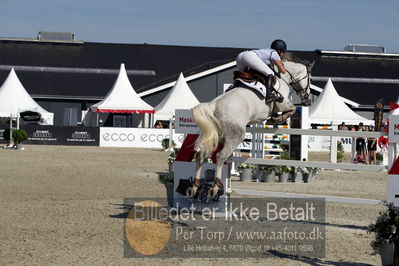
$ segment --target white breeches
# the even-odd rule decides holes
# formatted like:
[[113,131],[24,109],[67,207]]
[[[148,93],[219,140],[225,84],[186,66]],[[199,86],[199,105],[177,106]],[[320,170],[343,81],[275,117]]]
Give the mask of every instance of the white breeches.
[[268,66],[268,65],[263,62],[254,51],[244,51],[239,54],[236,59],[237,67],[240,71],[244,71],[248,67],[253,69],[267,76],[268,75],[274,75],[274,73]]

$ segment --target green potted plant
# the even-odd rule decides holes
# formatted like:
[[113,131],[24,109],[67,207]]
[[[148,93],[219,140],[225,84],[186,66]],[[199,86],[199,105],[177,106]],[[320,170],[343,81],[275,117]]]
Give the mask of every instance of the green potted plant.
[[167,195],[168,206],[173,206],[174,182],[174,172],[161,172],[159,173],[158,174],[158,181],[165,186]]
[[368,233],[375,233],[375,239],[371,242],[371,246],[375,252],[381,254],[382,265],[397,265],[398,260],[399,258],[394,258],[394,249],[398,247],[399,243],[399,208],[395,206],[391,203],[384,202],[385,207],[386,205],[386,210],[380,212],[375,222],[368,226]]
[[[28,135],[26,131],[22,129],[16,130],[18,129],[13,129],[12,132],[12,137],[14,141],[15,146],[14,147],[19,150],[22,148],[22,142],[28,139]],[[4,130],[3,134],[3,138],[8,141],[10,140],[10,129],[8,128]]]
[[344,149],[343,145],[339,140],[337,143],[337,162],[340,163],[341,163],[344,158]]
[[287,182],[292,172],[292,168],[291,166],[287,166],[283,165],[284,166],[280,166],[278,170],[279,172],[279,182]]
[[382,165],[383,161],[383,154],[381,152],[377,152],[376,155],[376,161],[377,165]]
[[164,138],[161,143],[161,145],[164,151],[171,150],[169,149],[174,149],[176,146],[176,144],[172,139],[171,146],[169,146],[169,138]]
[[177,155],[179,151],[179,149],[177,148],[173,148],[173,151],[169,156],[167,160],[168,160],[169,170],[171,173],[173,170],[173,163],[175,162]]
[[253,170],[255,167],[255,165],[247,163],[243,163],[238,166],[238,167],[240,174],[240,181],[247,182],[251,182],[252,180],[252,176]]
[[278,166],[272,165],[259,165],[258,168],[261,174],[262,174],[262,179],[260,180],[267,183],[271,183],[274,182],[275,177],[277,172],[278,172]]
[[296,183],[300,183],[304,180],[304,176],[309,173],[310,169],[309,171],[308,167],[298,167],[294,168],[293,166],[293,177],[292,181]]
[[306,183],[312,182],[314,179],[315,171],[314,169],[316,168],[310,167],[304,167],[304,169],[302,169],[303,182]]

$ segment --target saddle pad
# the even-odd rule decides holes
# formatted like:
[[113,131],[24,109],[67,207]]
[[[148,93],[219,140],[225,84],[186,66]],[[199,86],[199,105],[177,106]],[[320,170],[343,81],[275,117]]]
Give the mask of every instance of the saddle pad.
[[252,82],[248,82],[238,78],[237,80],[238,80],[246,86],[258,92],[264,97],[266,97],[266,86],[261,83],[257,81]]

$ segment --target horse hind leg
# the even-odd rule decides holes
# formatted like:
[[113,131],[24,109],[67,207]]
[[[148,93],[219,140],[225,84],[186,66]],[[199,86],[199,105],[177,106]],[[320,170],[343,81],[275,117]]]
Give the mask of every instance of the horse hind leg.
[[245,134],[245,126],[242,127],[237,125],[237,126],[233,128],[229,128],[225,131],[224,140],[224,144],[222,149],[217,155],[216,170],[214,183],[212,187],[209,192],[209,196],[213,198],[217,197],[219,189],[225,189],[221,180],[223,166],[226,161],[232,154],[239,144],[244,140]]
[[189,197],[194,197],[197,193],[199,186],[200,188],[201,182],[200,178],[201,170],[202,166],[205,160],[204,155],[199,151],[195,154],[196,162],[196,166],[195,177],[193,181],[192,187],[187,189],[186,194]]

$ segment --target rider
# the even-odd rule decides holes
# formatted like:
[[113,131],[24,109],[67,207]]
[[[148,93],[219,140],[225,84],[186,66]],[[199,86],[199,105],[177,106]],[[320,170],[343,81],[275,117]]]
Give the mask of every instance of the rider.
[[276,65],[280,73],[286,74],[286,70],[283,64],[281,59],[286,51],[287,47],[286,42],[280,39],[272,41],[270,48],[255,50],[241,52],[237,57],[236,61],[238,69],[241,71],[247,71],[250,69],[256,70],[267,77],[267,84],[265,84],[267,88],[268,96],[267,98],[271,98],[272,85],[274,85],[275,81],[275,74],[273,70],[272,71],[273,67],[269,67],[269,65]]

